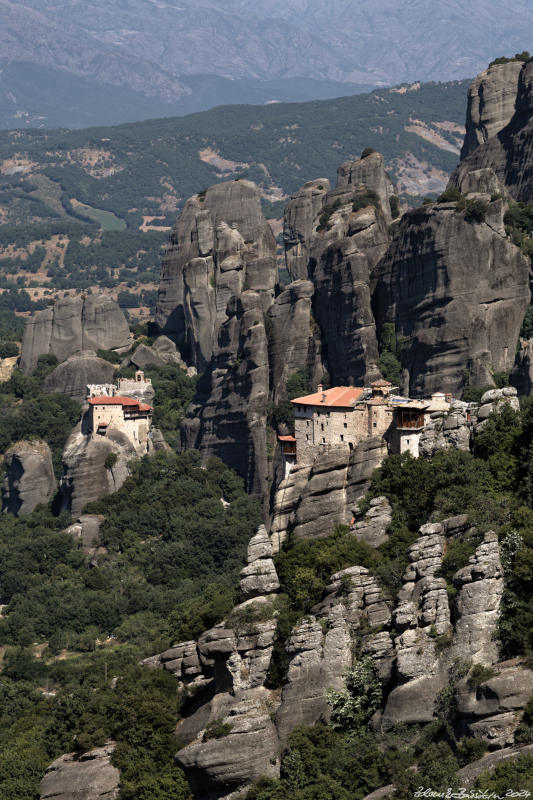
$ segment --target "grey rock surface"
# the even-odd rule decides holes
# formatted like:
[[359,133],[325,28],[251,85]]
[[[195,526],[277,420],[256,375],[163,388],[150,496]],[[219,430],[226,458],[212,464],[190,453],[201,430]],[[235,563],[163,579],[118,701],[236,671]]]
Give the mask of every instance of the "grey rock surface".
[[[327,193],[322,214],[314,219],[312,237],[308,246],[309,254],[308,275],[315,285],[313,312],[321,331],[325,362],[334,385],[368,383],[381,376],[378,366],[378,353],[375,322],[371,307],[370,288],[370,275],[388,248],[390,214],[389,197],[392,193],[392,185],[385,171],[383,157],[376,152],[363,159],[346,163],[339,166],[337,187]],[[373,191],[380,199],[374,204],[370,199],[364,207],[353,212],[353,204],[366,196],[367,189]]]
[[466,368],[472,385],[493,385],[492,372],[508,372],[513,365],[518,335],[530,296],[527,258],[505,237],[503,222],[505,206],[500,199],[490,203],[485,222],[478,223],[465,220],[465,214],[452,203],[425,206],[405,214],[397,227],[394,240],[387,254],[373,273],[374,309],[382,325],[385,321],[394,322],[397,337],[402,337],[402,361],[409,374],[409,392],[413,396],[430,394],[435,391],[449,391],[456,395],[462,389]]
[[228,317],[220,329],[217,348],[207,370],[198,382],[197,393],[182,424],[182,443],[187,448],[193,447],[201,450],[204,460],[215,454],[244,477],[247,491],[263,496],[266,492],[268,472],[266,445],[266,430],[269,378],[268,349],[261,293],[249,290],[231,300],[228,305]]
[[268,324],[270,379],[272,399],[276,403],[287,398],[287,379],[298,371],[307,373],[309,384],[308,388],[313,391],[320,381],[324,370],[321,363],[321,339],[313,329],[312,316],[312,302],[314,287],[310,280],[295,280],[276,299],[267,312]]
[[42,385],[43,392],[47,394],[58,393],[66,395],[83,403],[87,395],[87,384],[105,384],[112,383],[114,373],[116,366],[96,356],[94,351],[75,353],[56,367],[45,378]]
[[470,85],[468,94],[465,138],[461,152],[461,159],[465,158],[479,146],[498,134],[510,121],[514,114],[518,88],[519,77],[523,62],[514,61],[503,64],[492,65],[488,69],[477,75]]
[[272,547],[269,536],[264,525],[261,525],[257,533],[250,542],[248,549],[248,565],[240,572],[240,584],[242,593],[246,600],[255,597],[268,595],[278,590],[280,586],[272,556]]
[[[63,453],[63,474],[60,484],[62,510],[68,510],[75,516],[79,516],[86,504],[118,490],[129,475],[128,462],[136,456],[136,452],[128,438],[118,431],[110,431],[106,437],[88,436],[82,431],[83,421],[75,429],[67,441]],[[105,466],[106,457],[113,453],[118,457],[116,461],[110,469]]]
[[371,501],[369,510],[363,515],[359,513],[357,507],[354,510],[354,521],[351,526],[351,532],[359,539],[364,541],[372,547],[377,547],[384,543],[389,539],[387,529],[392,520],[392,509],[388,500],[386,497],[378,497]]
[[314,222],[321,214],[326,202],[327,194],[330,190],[330,182],[326,179],[318,179],[306,183],[303,187],[292,196],[285,211],[283,236],[284,240],[286,267],[293,281],[308,278],[309,247],[312,239]]
[[20,362],[22,372],[29,373],[36,367],[38,358],[41,354],[54,354],[60,362],[80,351],[103,349],[116,349],[126,347],[132,343],[130,332],[124,315],[117,303],[108,296],[92,294],[86,295],[67,296],[59,299],[52,306],[38,312],[28,319],[24,332]]
[[431,415],[421,434],[419,442],[419,451],[421,455],[430,457],[436,454],[439,450],[448,449],[456,449],[466,451],[470,451],[471,427],[470,417],[467,405],[456,404],[447,412],[436,412]]
[[77,759],[74,753],[64,755],[54,761],[49,767],[41,783],[41,800],[99,800],[115,800],[119,795],[120,774],[118,769],[112,765],[110,761],[115,745],[111,743],[103,747],[99,747],[84,754]]
[[[451,184],[460,187],[463,181],[465,174],[474,170],[489,168],[493,170],[505,192],[509,194],[514,200],[528,202],[533,195],[533,163],[531,156],[533,136],[533,60],[521,64],[505,65],[506,69],[497,71],[493,68],[489,70],[496,81],[492,87],[496,90],[488,105],[488,117],[494,112],[496,122],[495,126],[488,125],[486,133],[491,135],[472,151],[473,141],[483,137],[483,133],[475,132],[476,126],[471,127],[475,137],[470,137],[463,158],[449,180]],[[514,112],[506,125],[499,130],[499,119],[504,120],[508,116],[514,92],[515,98]],[[488,75],[481,74],[480,88],[484,87],[489,88]],[[516,72],[520,65],[517,87],[516,84]],[[483,124],[478,123],[478,127],[482,132]]]
[[46,442],[38,440],[22,440],[9,447],[4,456],[4,462],[6,475],[2,485],[2,510],[16,515],[29,514],[41,503],[47,503],[54,495],[56,488],[56,483],[53,467],[51,450]]
[[274,552],[278,552],[290,528],[296,539],[321,537],[330,535],[336,524],[350,524],[354,503],[362,497],[370,484],[371,475],[387,455],[387,444],[381,437],[373,437],[363,441],[351,451],[346,445],[332,448],[320,455],[312,465],[296,465],[287,478],[280,483],[274,499],[273,515],[270,531]]
[[467,787],[471,786],[480,775],[485,772],[492,773],[498,765],[517,758],[523,754],[533,754],[533,744],[517,747],[511,747],[490,753],[460,769],[458,774],[461,782],[461,786]]
[[276,246],[273,234],[261,211],[259,192],[255,184],[245,180],[237,180],[218,184],[188,200],[172,231],[169,247],[163,260],[156,315],[156,320],[160,330],[178,343],[182,352],[187,353],[187,361],[200,370],[206,366],[216,348],[219,331],[227,317],[226,308],[232,297],[238,296],[247,288],[263,293],[263,312],[271,305],[277,280]]

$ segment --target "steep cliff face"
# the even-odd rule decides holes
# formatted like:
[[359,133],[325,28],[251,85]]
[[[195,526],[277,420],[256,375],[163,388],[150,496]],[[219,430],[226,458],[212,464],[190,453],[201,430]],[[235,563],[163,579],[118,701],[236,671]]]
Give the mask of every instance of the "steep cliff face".
[[55,493],[56,485],[52,461],[52,456],[49,446],[43,441],[23,441],[16,443],[5,452],[4,461],[6,476],[2,486],[2,510],[18,515],[30,513],[41,503],[47,503]]
[[477,76],[470,85],[468,94],[465,137],[461,153],[461,159],[465,158],[479,146],[498,134],[510,121],[514,114],[520,73],[523,63],[516,61],[512,61],[504,64],[494,64]]
[[295,539],[322,537],[330,535],[337,524],[350,524],[353,509],[358,499],[363,496],[368,488],[373,471],[380,465],[387,454],[387,443],[380,437],[374,437],[363,441],[351,452],[347,445],[331,449],[318,457],[312,465],[295,465],[286,479],[279,484],[274,498],[273,515],[270,530],[275,553],[279,551],[290,530]]
[[125,317],[117,303],[107,296],[99,295],[81,295],[58,299],[53,306],[37,313],[28,320],[24,333],[20,362],[21,370],[26,373],[30,372],[36,367],[38,358],[41,354],[54,354],[60,362],[80,351],[103,349],[118,349],[129,346],[132,340]]
[[[494,98],[488,107],[486,114],[491,117],[493,113],[497,120],[493,125],[484,123],[481,119],[471,126],[471,135],[466,137],[462,160],[451,178],[451,184],[460,188],[468,172],[485,168],[492,169],[506,192],[517,201],[529,202],[533,195],[533,58],[520,66],[514,112],[506,125],[498,130],[498,116],[503,121],[508,113],[514,90],[517,65],[504,65],[509,69],[494,74],[500,86],[495,93],[499,97],[500,111],[495,110],[498,105]],[[480,87],[492,85],[482,72]],[[473,143],[480,138],[482,143],[477,148],[472,149]],[[504,78],[507,82],[505,87],[502,82]]]
[[199,381],[197,394],[182,425],[182,439],[185,447],[199,448],[205,458],[216,454],[245,478],[247,490],[260,495],[267,491],[266,424],[269,380],[268,348],[264,322],[263,301],[260,292],[246,291],[239,297],[234,297],[228,304],[228,317],[220,329],[216,350],[204,375]]
[[322,212],[326,202],[327,194],[330,190],[330,182],[326,179],[318,179],[306,183],[291,199],[285,210],[283,235],[284,241],[286,266],[292,280],[307,279],[308,275],[309,248],[313,235],[313,229],[315,221]]
[[292,277],[307,277],[314,283],[313,313],[321,332],[324,360],[334,384],[368,382],[379,377],[377,340],[369,293],[370,274],[386,251],[389,242],[388,227],[391,220],[390,198],[393,194],[393,186],[385,171],[383,157],[376,152],[361,159],[343,164],[338,168],[337,188],[330,190],[325,182],[317,181],[307,184],[289,202],[285,216],[286,264]]
[[398,226],[393,243],[373,275],[375,313],[380,322],[393,321],[402,347],[402,363],[408,372],[410,393],[414,395],[427,394],[437,390],[460,392],[468,375],[472,385],[492,385],[492,372],[508,372],[513,365],[518,334],[530,297],[528,259],[506,238],[503,220],[505,205],[500,199],[489,203],[484,221],[475,221],[453,203],[425,206],[405,214]]
[[307,280],[296,280],[281,293],[267,312],[269,343],[270,386],[274,404],[287,398],[287,381],[290,375],[298,371],[305,371],[312,387],[317,385],[323,373],[320,339],[312,315],[312,301],[314,290],[312,282]]
[[172,232],[169,246],[163,260],[156,315],[156,321],[161,330],[175,340],[187,355],[188,361],[200,370],[208,363],[216,345],[220,328],[226,318],[226,307],[231,298],[239,295],[246,288],[262,292],[263,311],[271,304],[277,279],[276,245],[272,230],[262,215],[259,192],[255,184],[243,180],[218,184],[188,200]]
[[128,462],[138,455],[127,437],[118,431],[110,430],[106,437],[90,436],[85,432],[86,423],[83,419],[68,439],[63,452],[63,475],[60,483],[61,509],[70,511],[73,516],[78,516],[86,504],[118,490],[129,475]]

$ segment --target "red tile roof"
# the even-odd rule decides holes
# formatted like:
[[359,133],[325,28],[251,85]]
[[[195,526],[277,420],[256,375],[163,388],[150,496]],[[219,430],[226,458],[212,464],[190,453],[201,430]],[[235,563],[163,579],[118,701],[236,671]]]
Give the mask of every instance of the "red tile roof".
[[288,435],[282,436],[284,435],[279,435],[277,439],[281,442],[296,442],[296,438],[294,436]]
[[351,407],[354,401],[359,400],[365,389],[358,387],[335,387],[327,390],[291,400],[293,404],[328,407]]
[[98,397],[91,397],[88,401],[90,405],[120,405],[124,407],[135,408],[139,409],[141,411],[153,411],[152,407],[146,404],[141,403],[133,398],[122,396],[100,396]]

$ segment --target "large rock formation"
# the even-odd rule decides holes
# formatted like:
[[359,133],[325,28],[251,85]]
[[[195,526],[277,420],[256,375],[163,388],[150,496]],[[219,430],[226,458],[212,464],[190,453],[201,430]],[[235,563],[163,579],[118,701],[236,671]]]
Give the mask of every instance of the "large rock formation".
[[114,749],[114,744],[110,743],[103,747],[99,747],[78,757],[73,753],[64,755],[57,759],[49,766],[45,775],[41,782],[41,800],[115,800],[119,795],[120,774],[118,769],[112,765],[110,759]]
[[461,159],[465,158],[479,146],[498,134],[510,121],[514,114],[520,73],[523,63],[518,61],[512,61],[502,64],[494,64],[477,76],[470,85],[468,95],[465,138],[461,152]]
[[500,199],[489,204],[484,221],[468,220],[468,213],[452,202],[421,207],[404,215],[388,253],[374,272],[374,310],[381,323],[393,320],[398,340],[402,342],[402,362],[409,375],[409,390],[412,395],[427,395],[437,390],[459,393],[468,376],[472,385],[492,385],[492,372],[508,372],[513,365],[518,334],[530,297],[528,259],[506,238],[503,220],[505,205]]
[[[488,91],[489,103],[476,115],[475,86],[472,94],[469,116],[471,120],[462,159],[451,179],[452,184],[462,189],[466,174],[472,171],[489,168],[493,170],[504,190],[515,200],[529,202],[533,196],[533,159],[532,155],[533,141],[533,58],[524,64],[513,62],[498,68],[493,67],[478,77],[480,92]],[[505,126],[497,129],[510,113],[513,97],[515,93],[514,112]],[[472,150],[476,141],[480,142],[479,146]],[[518,86],[515,78],[519,69]]]
[[108,384],[112,382],[115,366],[109,362],[96,356],[94,350],[75,354],[56,367],[45,378],[42,385],[43,392],[47,394],[56,393],[64,394],[83,403],[87,395],[87,384]]
[[38,312],[28,319],[24,333],[20,362],[22,372],[29,373],[36,367],[38,358],[41,354],[54,354],[60,362],[79,351],[103,349],[116,349],[127,347],[131,342],[130,332],[124,315],[117,303],[107,296],[91,294],[62,297],[45,310]]
[[52,461],[52,455],[48,444],[39,440],[26,441],[22,440],[10,447],[5,453],[4,460],[6,475],[2,487],[2,510],[18,515],[30,513],[41,503],[47,503],[55,493],[56,483]]
[[266,494],[268,476],[266,442],[266,427],[269,379],[268,348],[264,320],[263,300],[259,292],[248,290],[238,297],[233,297],[228,304],[228,316],[220,330],[217,347],[206,372],[199,381],[197,394],[188,411],[182,427],[182,439],[187,448],[194,447],[201,450],[205,459],[216,454],[245,478],[247,490],[260,495]]
[[63,475],[60,483],[61,509],[70,511],[73,516],[79,516],[86,504],[118,490],[129,475],[128,462],[138,456],[127,436],[112,427],[105,437],[88,435],[86,429],[87,422],[84,418],[81,423],[74,429],[65,446],[63,453]]
[[312,465],[295,465],[287,477],[278,486],[274,501],[273,516],[270,531],[272,543],[275,552],[279,551],[290,530],[296,539],[329,536],[338,524],[350,524],[354,505],[364,494],[369,487],[371,475],[387,455],[387,444],[381,437],[373,437],[363,441],[351,451],[346,445],[332,448],[320,455]]
[[[262,527],[249,543],[248,564],[241,573],[241,589],[246,596],[257,594],[235,608],[226,620],[203,634],[198,640],[181,643],[145,661],[146,665],[174,673],[185,698],[177,733],[184,746],[176,755],[198,797],[227,800],[262,775],[279,775],[279,756],[293,727],[330,719],[325,693],[328,688],[343,689],[345,669],[351,667],[355,658],[371,656],[382,685],[384,700],[369,724],[378,732],[400,724],[425,723],[435,719],[444,696],[453,696],[457,714],[456,734],[488,739],[490,748],[502,748],[512,742],[533,688],[533,672],[515,661],[499,664],[497,635],[499,611],[503,592],[503,573],[496,534],[489,532],[483,535],[471,527],[465,514],[421,526],[418,539],[408,548],[408,564],[395,602],[368,569],[355,564],[332,575],[321,601],[296,623],[283,645],[289,658],[281,692],[269,690],[267,676],[275,652],[277,578],[266,531]],[[454,601],[440,572],[449,542],[479,541],[467,565],[457,571],[453,579],[456,592]],[[365,526],[385,527],[391,516],[387,498],[376,498],[365,518]],[[371,547],[385,542],[372,538]],[[351,534],[361,531],[356,522]]]
[[272,231],[262,213],[258,188],[249,181],[239,180],[218,184],[188,200],[172,232],[169,246],[163,260],[156,317],[160,329],[176,341],[189,362],[201,370],[208,363],[217,343],[219,331],[227,316],[226,308],[232,297],[238,296],[247,288],[261,293],[264,312],[271,304],[277,279],[276,244]]
[[[285,216],[286,263],[292,278],[308,277],[314,284],[313,313],[321,331],[324,361],[335,384],[367,382],[380,377],[375,324],[370,305],[370,274],[386,250],[389,242],[388,227],[391,220],[390,199],[393,193],[392,184],[385,171],[383,157],[376,152],[363,159],[342,164],[339,168],[336,188],[331,190],[322,182],[307,184],[289,201]],[[304,271],[304,258],[308,263]]]
[[314,290],[312,282],[307,280],[295,280],[277,298],[266,314],[269,338],[269,357],[271,393],[274,404],[287,398],[287,381],[291,374],[302,371],[307,374],[310,388],[316,386],[322,377],[323,371],[320,355],[320,342],[312,319],[312,301]]

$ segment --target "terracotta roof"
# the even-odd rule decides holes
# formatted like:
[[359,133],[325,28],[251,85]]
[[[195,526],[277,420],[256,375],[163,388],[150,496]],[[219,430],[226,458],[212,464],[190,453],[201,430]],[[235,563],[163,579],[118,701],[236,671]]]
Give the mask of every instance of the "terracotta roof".
[[288,435],[282,436],[284,435],[278,435],[278,440],[282,442],[296,442],[296,438],[294,436]]
[[362,387],[336,387],[305,396],[291,400],[293,404],[329,407],[350,407],[354,402],[360,398],[364,391]]
[[373,381],[371,384],[372,387],[383,388],[392,386],[392,383],[389,382],[383,379],[378,379],[380,380]]
[[133,409],[137,409],[141,411],[151,411],[153,410],[151,406],[147,404],[141,403],[133,398],[122,396],[100,396],[98,397],[91,397],[88,401],[90,405],[119,405],[123,407],[128,407]]
[[98,427],[108,427],[108,423],[104,422],[99,422],[98,425]]

